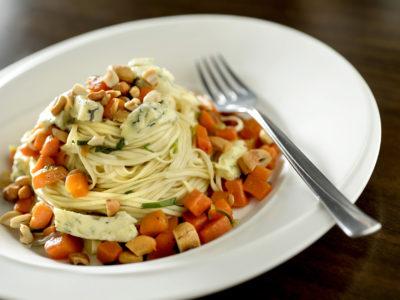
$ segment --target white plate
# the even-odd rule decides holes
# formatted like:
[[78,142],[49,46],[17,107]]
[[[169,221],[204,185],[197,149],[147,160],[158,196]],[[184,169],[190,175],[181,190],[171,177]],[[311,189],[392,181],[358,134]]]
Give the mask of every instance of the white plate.
[[[102,73],[107,64],[127,62],[131,57],[154,56],[158,63],[170,69],[179,83],[199,91],[201,87],[193,65],[195,58],[212,53],[223,53],[245,81],[263,97],[266,111],[333,182],[354,202],[360,194],[370,177],[378,155],[380,143],[380,122],[378,110],[371,91],[358,73],[344,58],[322,43],[302,33],[274,23],[242,17],[210,15],[197,15],[152,19],[113,26],[76,37],[36,53],[3,70],[0,74],[0,97],[3,108],[0,112],[1,157],[5,156],[7,144],[16,143],[23,131],[32,126],[39,112],[54,96],[94,73]],[[288,259],[311,244],[332,226],[333,221],[307,188],[287,165],[283,164],[280,175],[275,179],[275,190],[267,202],[259,204],[258,212],[243,221],[240,226],[220,239],[200,248],[180,255],[141,264],[99,267],[77,267],[56,262],[41,256],[20,245],[6,229],[0,227],[0,295],[4,297],[62,299],[82,296],[86,299],[101,299],[128,295],[140,298],[170,298],[199,296],[237,284],[268,270]],[[2,211],[7,206],[2,203]]]

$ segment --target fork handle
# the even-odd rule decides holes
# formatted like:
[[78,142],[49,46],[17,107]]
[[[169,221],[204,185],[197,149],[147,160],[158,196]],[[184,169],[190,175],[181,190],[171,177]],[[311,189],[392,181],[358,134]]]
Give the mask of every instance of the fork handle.
[[258,122],[277,144],[285,157],[310,188],[321,202],[324,204],[339,226],[349,237],[357,237],[371,234],[377,231],[381,228],[381,224],[364,213],[348,200],[318,169],[300,150],[286,135],[283,131],[278,128],[267,116],[261,114],[254,108],[246,108],[246,112]]

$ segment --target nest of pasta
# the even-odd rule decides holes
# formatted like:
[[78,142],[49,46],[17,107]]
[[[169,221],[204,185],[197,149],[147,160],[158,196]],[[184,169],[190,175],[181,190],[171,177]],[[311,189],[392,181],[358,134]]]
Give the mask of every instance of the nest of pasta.
[[279,152],[276,146],[255,121],[236,114],[219,113],[207,97],[198,96],[175,83],[172,75],[166,70],[154,65],[151,59],[134,59],[127,65],[110,65],[104,75],[89,77],[85,85],[75,84],[71,89],[57,96],[41,114],[34,128],[23,135],[20,146],[12,149],[11,158],[12,165],[11,184],[3,190],[6,201],[15,202],[14,209],[1,217],[2,224],[20,229],[21,241],[26,244],[44,245],[49,256],[56,259],[70,258],[71,263],[88,264],[88,254],[96,253],[102,263],[123,262],[135,262],[164,256],[197,247],[229,231],[235,223],[232,208],[247,206],[250,196],[261,200],[270,192],[271,186],[268,181]]

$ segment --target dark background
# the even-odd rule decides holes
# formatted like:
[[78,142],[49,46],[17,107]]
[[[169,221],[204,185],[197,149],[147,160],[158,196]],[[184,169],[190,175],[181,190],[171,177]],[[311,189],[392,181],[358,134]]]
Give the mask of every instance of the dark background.
[[139,19],[169,15],[203,13],[216,13],[244,15],[278,22],[301,30],[323,41],[338,51],[355,66],[369,84],[377,100],[382,120],[382,146],[377,166],[370,181],[357,203],[365,211],[383,222],[383,230],[372,236],[351,241],[335,227],[322,238],[300,254],[271,271],[252,280],[208,297],[217,299],[242,295],[257,298],[350,299],[400,299],[400,224],[399,215],[400,177],[399,157],[400,149],[400,1],[395,0],[367,1],[322,1],[318,0],[278,1],[247,0],[237,1],[198,0],[194,1],[132,1],[108,1],[0,0],[0,68],[47,46],[70,37],[104,26]]

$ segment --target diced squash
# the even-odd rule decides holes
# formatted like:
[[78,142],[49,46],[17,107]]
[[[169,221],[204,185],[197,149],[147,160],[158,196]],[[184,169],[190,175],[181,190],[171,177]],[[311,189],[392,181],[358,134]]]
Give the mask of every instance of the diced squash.
[[243,184],[241,179],[235,179],[237,180],[227,181],[225,182],[225,186],[229,193],[233,195],[234,199],[234,202],[233,207],[243,207],[247,205],[249,201],[246,196],[243,189]]
[[195,216],[199,216],[204,212],[210,207],[212,202],[210,198],[208,197],[203,193],[196,189],[194,189],[194,190],[185,196],[183,200],[183,205]]
[[63,234],[59,236],[52,237],[46,242],[44,247],[47,254],[50,258],[55,259],[64,259],[68,258],[69,254],[79,252],[81,252],[83,248],[83,243],[82,239],[68,234]]
[[45,156],[41,155],[38,159],[35,165],[32,169],[32,173],[34,173],[44,168],[45,167],[50,166],[55,164],[55,162],[51,157],[47,156]]
[[168,220],[166,216],[162,210],[158,210],[148,214],[143,217],[140,223],[140,227],[139,230],[140,234],[154,237],[158,235],[158,234],[167,230],[169,225]]
[[32,211],[32,213],[31,211],[32,216],[29,224],[30,228],[36,230],[45,228],[50,222],[53,216],[53,212],[51,208],[46,204],[43,202],[39,202],[33,206]]
[[201,110],[200,113],[199,118],[199,122],[201,126],[205,127],[208,131],[209,132],[213,132],[216,127],[218,123],[218,122],[211,112],[209,112],[205,110]]
[[212,145],[207,132],[206,128],[200,125],[199,124],[196,128],[196,143],[197,147],[201,149],[208,154],[211,154],[212,152]]
[[267,182],[250,181],[250,183],[248,180],[248,183],[244,185],[245,189],[245,191],[252,195],[253,196],[258,200],[262,200],[271,192],[272,188],[271,184]]
[[32,149],[29,145],[25,144],[23,144],[17,149],[25,156],[31,157],[35,157],[39,156],[39,152]]
[[223,199],[227,201],[228,201],[229,197],[229,193],[228,192],[220,191],[214,191],[211,197],[212,201],[214,202],[219,199]]
[[174,228],[178,225],[179,222],[178,217],[174,216],[171,216],[168,220],[168,231],[171,231],[172,232]]
[[195,227],[197,231],[200,231],[207,222],[208,220],[207,215],[204,213],[198,216],[194,216],[190,211],[184,211],[182,215],[183,221],[191,224]]
[[116,261],[123,250],[121,246],[120,246],[118,242],[110,241],[104,241],[99,244],[97,250],[97,256],[98,260],[104,264],[110,264]]
[[83,197],[87,195],[89,191],[89,185],[87,177],[84,173],[83,173],[79,171],[77,172],[71,173],[67,175],[65,183],[66,190],[71,194],[74,198]]
[[260,200],[264,199],[269,192],[271,191],[272,187],[267,181],[273,171],[263,167],[257,166],[247,177],[243,185],[243,189],[257,199]]
[[270,177],[272,173],[272,170],[269,169],[264,167],[258,166],[246,177],[249,178],[249,176],[252,180],[263,181],[267,181]]
[[240,136],[244,139],[253,139],[251,138],[257,139],[259,136],[259,132],[261,131],[261,127],[253,118],[249,119],[243,120],[244,126],[244,127],[240,133]]
[[227,127],[223,129],[219,129],[215,131],[216,136],[223,138],[230,141],[235,140],[238,138],[237,132],[236,132],[235,128],[231,127]]
[[222,217],[217,219],[209,222],[205,226],[200,232],[200,238],[202,243],[207,243],[219,237],[227,232],[232,229],[232,226],[230,221],[228,217],[224,216]]
[[36,189],[42,188],[48,184],[52,184],[60,180],[62,180],[66,178],[68,172],[67,171],[64,167],[58,166],[56,167],[51,167],[47,169],[43,169],[39,172],[35,173],[32,179],[32,184],[35,190]]
[[51,129],[48,129],[48,130],[41,132],[37,134],[33,143],[34,148],[38,151],[40,151],[42,148],[46,140],[46,139],[50,134],[51,136]]
[[173,235],[172,231],[170,232],[163,232],[157,235],[156,240],[156,251],[155,251],[151,253],[147,256],[148,259],[152,259],[159,258],[171,255],[175,253],[175,250],[174,250],[176,243],[175,239]]
[[61,150],[56,154],[55,159],[55,163],[60,166],[66,166],[68,156],[67,155],[64,151]]
[[60,146],[60,142],[59,139],[50,135],[48,135],[40,151],[40,154],[44,156],[53,156],[57,154],[59,150]]

